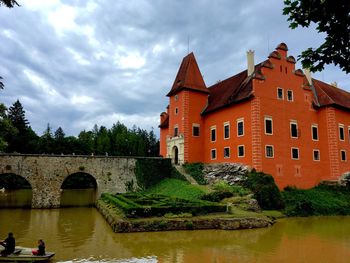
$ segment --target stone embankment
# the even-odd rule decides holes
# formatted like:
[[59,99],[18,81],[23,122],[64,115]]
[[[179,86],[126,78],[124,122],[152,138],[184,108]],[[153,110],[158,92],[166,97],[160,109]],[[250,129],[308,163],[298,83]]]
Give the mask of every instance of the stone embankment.
[[204,178],[206,179],[209,184],[212,184],[218,181],[225,181],[229,183],[231,185],[237,184],[243,181],[245,177],[250,170],[250,167],[247,166],[242,164],[236,163],[222,163],[218,164],[207,164],[204,166],[203,173]]
[[180,218],[167,218],[163,217],[155,218],[131,219],[126,219],[120,216],[116,210],[111,206],[105,203],[101,200],[98,200],[96,204],[97,208],[112,228],[114,232],[125,232],[123,233],[133,232],[168,231],[175,230],[195,230],[212,229],[235,230],[242,229],[263,228],[273,225],[274,221],[265,217],[254,217],[242,218],[231,216],[233,217],[217,216],[219,215],[211,216]]

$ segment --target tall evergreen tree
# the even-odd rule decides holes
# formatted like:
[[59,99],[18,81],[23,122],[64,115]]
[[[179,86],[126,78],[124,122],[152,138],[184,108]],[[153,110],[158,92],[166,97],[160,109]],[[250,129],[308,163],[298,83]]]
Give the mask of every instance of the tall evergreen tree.
[[8,110],[8,118],[13,126],[17,129],[18,133],[16,134],[9,134],[7,138],[8,143],[7,152],[31,153],[35,152],[37,147],[37,136],[31,128],[28,121],[25,116],[25,112],[22,105],[18,99]]
[[11,121],[13,125],[13,126],[17,128],[19,132],[23,132],[25,130],[29,128],[29,123],[25,116],[25,112],[22,105],[18,99],[17,100],[9,109],[8,112],[8,117]]

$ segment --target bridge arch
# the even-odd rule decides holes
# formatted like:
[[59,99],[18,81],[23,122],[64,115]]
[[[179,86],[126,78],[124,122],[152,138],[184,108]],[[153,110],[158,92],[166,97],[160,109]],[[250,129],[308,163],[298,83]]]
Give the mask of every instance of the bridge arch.
[[19,207],[31,207],[33,193],[32,192],[32,186],[30,182],[24,177],[20,175],[13,173],[6,172],[0,174],[0,208]]
[[97,181],[91,174],[84,172],[77,172],[69,175],[65,178],[61,185],[61,190],[60,205],[61,207],[84,206],[93,206],[96,200],[97,190]]

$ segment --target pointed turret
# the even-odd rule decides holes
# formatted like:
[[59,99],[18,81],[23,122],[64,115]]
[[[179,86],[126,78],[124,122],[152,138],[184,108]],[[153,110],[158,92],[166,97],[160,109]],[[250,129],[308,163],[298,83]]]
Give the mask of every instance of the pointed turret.
[[183,58],[181,65],[178,72],[171,90],[167,95],[170,97],[178,92],[183,89],[188,89],[196,91],[206,93],[210,93],[206,86],[199,68],[194,55],[192,51],[190,54]]

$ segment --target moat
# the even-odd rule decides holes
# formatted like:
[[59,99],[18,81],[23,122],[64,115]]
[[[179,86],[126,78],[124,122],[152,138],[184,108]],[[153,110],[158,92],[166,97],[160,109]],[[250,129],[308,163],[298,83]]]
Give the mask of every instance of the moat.
[[232,231],[214,230],[157,232],[122,234],[113,233],[110,227],[96,209],[84,207],[80,208],[44,209],[0,209],[0,233],[3,238],[8,231],[14,231],[18,245],[33,247],[37,239],[42,238],[46,241],[48,250],[57,252],[53,262],[172,262],[176,263],[189,262],[201,262],[205,263],[220,262],[348,262],[350,254],[350,217],[325,217],[291,218],[279,220],[273,227],[260,229]]

